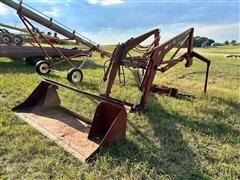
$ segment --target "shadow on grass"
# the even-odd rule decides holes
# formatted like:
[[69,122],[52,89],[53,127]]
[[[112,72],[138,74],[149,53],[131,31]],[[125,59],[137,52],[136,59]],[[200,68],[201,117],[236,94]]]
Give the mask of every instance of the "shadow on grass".
[[[240,99],[236,100],[238,99],[232,100],[226,100],[226,98],[220,97],[213,97],[210,99],[217,102],[217,104],[224,104],[228,106],[230,109],[231,107],[231,110],[236,111],[238,112],[240,108]],[[230,112],[232,111],[228,111]]]
[[31,74],[35,73],[35,69],[34,67],[27,64],[26,63],[23,59],[16,59],[10,62],[0,62],[0,72],[1,74],[8,73],[12,73],[16,74],[21,73]]
[[194,75],[200,75],[198,74],[202,75],[203,73],[203,75],[207,72],[203,71],[199,71],[197,72],[192,72],[184,74],[178,77],[178,79],[183,79],[189,76]]
[[[226,141],[231,143],[235,143],[239,140],[240,132],[232,127],[228,124],[223,122],[220,122],[216,119],[208,119],[206,120],[182,115],[177,112],[167,112],[164,108],[153,96],[149,105],[148,109],[144,114],[153,130],[153,132],[149,133],[144,129],[139,128],[137,123],[128,121],[128,128],[132,137],[126,139],[120,142],[107,149],[102,151],[102,154],[113,158],[113,166],[117,167],[119,165],[127,162],[130,166],[136,163],[142,163],[147,162],[152,169],[155,169],[158,175],[167,175],[177,179],[203,179],[208,178],[207,168],[200,167],[200,163],[196,156],[195,152],[189,147],[188,142],[184,140],[183,135],[179,127],[183,126],[192,131],[212,137],[219,141]],[[221,103],[225,103],[234,108],[238,107],[238,104],[221,99]],[[147,134],[155,134],[152,136]],[[216,112],[210,112],[214,114]],[[133,137],[133,140],[129,139]]]
[[[91,60],[87,60],[83,66],[82,69],[92,69],[92,70],[100,68],[104,69],[102,68],[105,66],[96,63],[94,62],[90,59]],[[65,70],[67,70],[71,68],[71,67],[67,62],[63,62],[63,63],[57,65],[53,68],[58,70],[60,71]],[[71,60],[71,63],[75,65],[77,67],[78,67],[82,64],[84,60],[79,60],[73,59],[75,60]]]
[[186,127],[191,129],[192,131],[196,131],[206,135],[215,137],[218,141],[232,143],[236,143],[240,137],[240,131],[236,129],[232,129],[234,128],[225,122],[203,121],[198,120],[198,121],[190,119],[185,119],[179,123]]
[[[27,74],[31,73],[35,73],[35,67],[26,63],[24,59],[14,59],[14,60],[6,62],[0,62],[0,69],[1,73],[27,73]],[[95,69],[102,68],[103,70],[103,65],[97,64],[94,62],[90,60],[88,60],[83,66],[82,68],[85,69]],[[65,62],[55,66],[54,69],[61,71],[70,69],[71,67],[70,65]],[[79,66],[82,64],[83,60],[71,60],[72,63],[78,67]]]
[[[196,160],[195,155],[191,148],[188,147],[188,143],[183,138],[182,132],[179,130],[178,125],[180,122],[185,121],[186,117],[176,113],[170,113],[166,111],[162,105],[158,103],[156,99],[153,98],[151,106],[145,114],[148,118],[151,126],[154,131],[154,134],[157,138],[160,144],[161,149],[159,150],[158,155],[161,156],[157,158],[153,156],[150,158],[152,162],[158,160],[158,162],[155,162],[164,172],[175,178],[199,179],[203,179],[205,176],[201,167],[196,166],[199,164]],[[151,143],[149,140],[147,143]]]
[[[231,129],[231,128],[227,123],[231,116],[238,114],[239,117],[240,115],[239,111],[240,107],[240,102],[238,102],[237,98],[233,99],[228,99],[221,97],[211,97],[210,100],[212,102],[208,107],[208,108],[203,107],[199,107],[199,111],[201,112],[212,119],[216,121],[214,126],[218,127],[220,127],[215,129],[221,129],[221,128],[225,129]],[[224,133],[224,131],[220,130],[220,133]],[[211,126],[211,124],[208,125]],[[229,126],[229,128],[226,127]],[[220,104],[220,109],[219,107]]]
[[[198,162],[195,159],[195,155],[193,151],[188,147],[187,142],[184,141],[182,134],[178,129],[176,123],[181,120],[186,118],[179,115],[174,114],[170,114],[166,111],[164,109],[162,105],[157,103],[157,100],[153,100],[147,112],[145,112],[144,116],[148,117],[150,125],[151,125],[153,130],[154,138],[143,133],[141,129],[134,123],[128,120],[128,128],[132,135],[134,140],[127,138],[100,152],[100,154],[106,156],[110,156],[113,160],[112,165],[116,167],[127,162],[129,166],[133,166],[137,163],[143,164],[147,162],[152,170],[154,169],[158,176],[165,175],[169,176],[173,178],[192,179],[202,179],[206,176],[203,174],[201,169],[197,167]],[[157,176],[153,174],[152,177],[156,177]],[[148,173],[147,174],[151,173],[151,169]],[[94,159],[97,157],[95,155]]]

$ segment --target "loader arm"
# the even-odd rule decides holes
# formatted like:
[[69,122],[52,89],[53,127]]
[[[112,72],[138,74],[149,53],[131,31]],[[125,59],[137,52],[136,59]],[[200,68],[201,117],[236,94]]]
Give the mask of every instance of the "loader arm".
[[[105,95],[106,97],[110,97],[110,95],[113,84],[121,65],[128,67],[137,68],[135,67],[141,68],[145,71],[144,75],[140,84],[139,89],[141,92],[141,98],[140,103],[134,106],[133,110],[141,111],[146,103],[149,95],[150,91],[155,92],[162,94],[168,94],[172,89],[156,85],[153,85],[153,81],[158,70],[163,73],[170,69],[180,62],[186,60],[185,67],[190,67],[194,56],[207,64],[206,78],[205,79],[204,93],[206,93],[207,85],[208,74],[210,63],[208,59],[197,53],[193,51],[193,33],[195,29],[191,28],[176,36],[162,44],[159,45],[159,37],[158,31],[154,30],[144,34],[136,38],[132,38],[125,42],[117,46],[115,49],[107,71],[104,77],[104,81],[108,80]],[[154,47],[149,51],[147,51],[151,53],[147,56],[126,57],[129,52],[130,51],[153,34],[155,34],[155,37],[158,41],[154,41]],[[169,59],[165,60],[166,55],[177,46],[176,49]],[[187,47],[186,52],[181,54],[180,56],[176,57],[180,51],[182,47]]]
[[[176,45],[180,43],[181,45],[163,67],[161,67],[160,71],[164,72],[168,70],[174,66],[178,63],[186,59],[187,62],[186,62],[185,66],[188,67],[192,65],[192,57],[191,55],[193,47],[192,44],[193,32],[194,30],[195,29],[191,28],[162,44],[155,48],[151,61],[149,61],[148,68],[147,68],[141,84],[140,89],[142,92],[142,96],[140,104],[142,106],[146,103],[148,95],[149,95],[151,87],[152,87],[155,75],[158,70],[159,66],[161,66],[165,56],[169,51],[173,49]],[[176,55],[187,40],[188,44],[187,53],[177,58],[175,58]]]
[[120,67],[123,63],[123,61],[128,53],[128,52],[141,43],[153,35],[154,35],[154,46],[156,47],[158,44],[160,38],[159,35],[159,29],[155,29],[153,30],[148,32],[142,35],[135,38],[132,38],[127,41],[124,43],[118,45],[115,49],[113,53],[113,55],[110,61],[110,63],[106,72],[103,79],[105,82],[108,78],[106,93],[105,94],[106,97],[109,97],[110,92],[115,79]]

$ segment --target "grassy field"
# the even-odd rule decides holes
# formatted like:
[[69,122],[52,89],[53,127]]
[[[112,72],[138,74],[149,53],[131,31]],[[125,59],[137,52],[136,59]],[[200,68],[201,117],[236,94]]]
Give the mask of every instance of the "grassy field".
[[[229,46],[206,49],[194,49],[201,53],[212,61],[209,78],[208,96],[203,96],[203,89],[205,64],[195,61],[192,67],[186,69],[182,63],[166,73],[157,75],[155,81],[159,84],[176,87],[182,92],[194,94],[196,98],[187,98],[179,99],[152,94],[147,105],[147,111],[142,115],[128,114],[128,125],[126,138],[112,146],[102,150],[88,163],[82,163],[51,141],[43,136],[37,131],[17,117],[10,109],[23,101],[44,77],[36,74],[34,68],[21,60],[13,60],[6,58],[0,58],[0,177],[13,179],[18,178],[39,178],[44,179],[48,178],[87,179],[216,179],[240,179],[240,86],[240,60],[224,59],[224,54],[239,53],[239,46]],[[88,62],[84,69],[84,82],[74,87],[98,94],[99,83],[103,74],[103,64],[106,60],[94,55],[93,60]],[[91,109],[94,103],[85,98],[68,94],[63,89],[63,104],[72,108],[79,113],[91,117],[93,113]],[[127,72],[127,87],[122,87],[117,81],[113,91],[113,96],[133,102],[136,101],[137,90],[134,79],[130,72]],[[54,72],[46,77],[69,84],[63,74]]]

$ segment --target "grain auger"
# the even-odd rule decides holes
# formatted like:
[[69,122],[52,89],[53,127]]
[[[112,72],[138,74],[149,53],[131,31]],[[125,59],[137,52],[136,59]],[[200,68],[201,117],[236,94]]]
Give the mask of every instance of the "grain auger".
[[[21,1],[18,3],[12,0],[0,0],[4,4],[16,10],[19,17],[21,21],[22,21],[28,32],[33,38],[35,42],[41,49],[47,58],[38,62],[35,67],[37,72],[42,75],[45,75],[55,70],[54,68],[60,64],[69,64],[70,68],[67,74],[67,78],[70,82],[77,83],[82,81],[83,77],[82,68],[85,63],[91,56],[93,51],[99,52],[102,58],[104,56],[111,57],[111,53],[105,50],[96,43],[92,41],[84,36],[56,21],[42,13],[32,8],[26,4]],[[87,49],[81,51],[81,52],[69,57],[66,57],[60,48],[54,46],[54,44],[45,36],[43,34],[30,20],[39,24],[71,40],[75,40],[76,42],[81,44],[87,47]],[[54,49],[60,58],[57,62],[48,54],[44,47],[39,41],[37,37],[39,37],[45,41],[48,45]],[[85,57],[85,59],[80,66],[77,66],[70,60],[77,57]]]

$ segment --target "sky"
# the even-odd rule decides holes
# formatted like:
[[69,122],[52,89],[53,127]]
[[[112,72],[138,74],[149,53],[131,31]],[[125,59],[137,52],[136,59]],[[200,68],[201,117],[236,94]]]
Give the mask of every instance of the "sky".
[[[155,28],[159,28],[161,32],[161,40],[165,41],[174,36],[191,27],[195,27],[195,36],[205,36],[213,39],[217,42],[223,42],[226,40],[235,40],[240,41],[240,36],[239,32],[240,28],[240,0],[23,0],[23,2],[58,21],[82,34],[92,40],[100,44],[114,44],[125,41],[131,37],[134,37],[151,30]],[[20,27],[24,27],[16,14],[16,11],[0,3],[0,23],[4,23]],[[47,30],[40,26],[39,26],[41,30]]]

